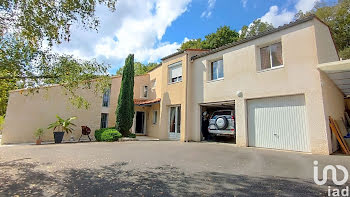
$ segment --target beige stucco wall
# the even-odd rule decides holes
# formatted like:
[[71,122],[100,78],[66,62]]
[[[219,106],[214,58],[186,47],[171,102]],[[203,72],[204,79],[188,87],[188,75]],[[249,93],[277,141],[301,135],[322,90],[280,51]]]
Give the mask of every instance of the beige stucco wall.
[[[102,102],[102,96],[99,94],[94,94],[92,89],[81,89],[77,91],[77,94],[81,95],[91,104],[88,110],[82,109],[78,109],[70,103],[61,86],[55,86],[47,89],[48,90],[42,89],[38,93],[25,96],[25,92],[17,91],[10,92],[9,100],[3,133],[2,144],[13,143],[22,143],[35,142],[35,138],[33,134],[36,129],[41,128],[46,130],[45,134],[43,137],[43,141],[53,141],[53,135],[52,130],[47,130],[48,125],[56,120],[56,115],[66,118],[77,116],[77,119],[72,122],[77,125],[72,135],[77,139],[81,136],[81,126],[85,125],[90,127],[93,132],[100,127],[100,117]],[[68,140],[71,135],[65,134],[64,140]]]
[[[320,73],[316,68],[318,61],[315,36],[314,21],[310,21],[234,47],[195,60],[191,66],[190,100],[190,107],[188,119],[192,124],[189,125],[191,140],[200,141],[200,103],[224,101],[227,100],[235,100],[236,118],[237,142],[238,146],[248,146],[248,140],[246,103],[248,99],[288,95],[294,95],[301,94],[305,95],[307,114],[308,129],[310,137],[311,152],[325,154],[329,154],[330,150],[328,145],[327,126],[325,119],[323,103],[322,90],[320,80]],[[284,67],[277,69],[262,72],[257,70],[258,65],[260,65],[258,49],[266,44],[275,42],[280,40],[282,43],[282,48]],[[210,61],[214,60],[219,58],[223,58],[224,64],[224,80],[212,81],[207,80]],[[243,92],[243,98],[236,97],[237,90]]]
[[[108,127],[115,127],[115,114],[121,83],[121,77],[117,77],[112,77],[111,84],[110,102],[109,107],[102,107],[102,93],[95,94],[93,89],[79,89],[76,93],[86,98],[90,105],[88,110],[82,109],[78,109],[69,102],[68,97],[65,93],[63,88],[59,86],[53,86],[46,89],[41,89],[39,93],[25,96],[25,91],[21,93],[19,90],[10,92],[10,96],[7,111],[4,128],[2,142],[3,144],[10,143],[22,143],[35,142],[34,131],[39,128],[47,128],[50,123],[56,120],[56,114],[64,118],[75,116],[79,117],[74,122],[77,126],[75,129],[73,136],[77,139],[81,136],[81,126],[86,125],[90,127],[92,131],[91,136],[94,136],[94,131],[100,128],[101,113],[108,113]],[[134,82],[134,99],[140,99],[141,89],[145,85],[150,86],[150,74],[144,74],[146,75],[136,76]],[[43,141],[53,141],[53,135],[51,131],[47,131],[43,137]],[[150,93],[148,99],[154,99],[156,95],[149,89]],[[69,140],[71,135],[65,135],[64,140]],[[152,125],[147,122],[147,127]],[[149,118],[147,121],[151,121]]]
[[[325,73],[321,72],[320,73],[324,110],[325,118],[327,133],[327,138],[331,153],[332,152],[336,151],[338,147],[336,138],[330,129],[329,124],[329,116],[338,121],[344,118],[345,105],[344,100],[344,95],[333,82]],[[314,26],[316,43],[318,58],[318,64],[337,61],[339,60],[338,54],[334,44],[333,43],[332,37],[328,27],[318,20],[314,20]]]
[[[110,127],[114,127],[115,125],[116,118],[115,113],[117,107],[119,94],[120,90],[122,77],[120,76],[116,76],[118,77],[112,77],[111,88],[110,100],[110,104],[107,110],[109,115],[108,116],[108,126]],[[135,76],[134,81],[134,99],[139,99],[141,98],[140,93],[141,95],[141,87],[145,86],[149,86],[150,81],[150,77],[148,74],[144,74],[146,75]],[[101,106],[102,108],[102,103]]]

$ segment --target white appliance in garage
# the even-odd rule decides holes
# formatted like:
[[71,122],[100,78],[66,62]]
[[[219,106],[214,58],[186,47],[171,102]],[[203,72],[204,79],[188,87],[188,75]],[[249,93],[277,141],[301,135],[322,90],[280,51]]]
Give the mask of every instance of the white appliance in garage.
[[248,142],[249,146],[288,150],[307,152],[310,152],[310,143],[306,118],[305,99],[304,95],[297,95],[295,96],[291,96],[273,97],[249,100],[247,101],[248,111]]

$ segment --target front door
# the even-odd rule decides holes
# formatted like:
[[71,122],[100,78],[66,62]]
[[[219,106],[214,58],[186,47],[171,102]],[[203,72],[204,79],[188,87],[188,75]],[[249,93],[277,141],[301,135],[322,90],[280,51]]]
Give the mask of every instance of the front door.
[[173,106],[175,107],[170,107],[169,114],[169,139],[174,140],[180,140],[180,135],[181,111],[181,106]]
[[135,133],[138,134],[145,134],[145,112],[143,112],[137,111],[136,114],[136,124]]

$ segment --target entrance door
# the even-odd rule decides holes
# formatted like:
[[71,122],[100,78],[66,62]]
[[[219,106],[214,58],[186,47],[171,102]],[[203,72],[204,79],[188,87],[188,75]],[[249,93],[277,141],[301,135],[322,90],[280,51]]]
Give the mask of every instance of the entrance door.
[[169,114],[169,139],[174,140],[180,140],[180,135],[181,111],[181,106],[173,106],[175,107],[170,107]]
[[135,133],[138,134],[145,134],[145,112],[143,112],[137,111],[136,114],[136,124]]

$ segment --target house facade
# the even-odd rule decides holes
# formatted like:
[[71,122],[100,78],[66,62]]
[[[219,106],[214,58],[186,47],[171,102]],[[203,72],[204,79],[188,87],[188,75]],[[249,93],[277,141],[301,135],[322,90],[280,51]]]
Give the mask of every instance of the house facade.
[[[209,51],[192,49],[178,52],[163,58],[161,64],[147,74],[135,77],[134,96],[135,110],[134,123],[131,131],[139,135],[145,135],[158,138],[162,140],[201,141],[202,112],[206,111],[210,112],[220,109],[229,109],[234,111],[236,138],[237,145],[244,147],[248,146],[325,154],[329,154],[337,150],[337,143],[329,128],[328,117],[331,116],[335,119],[342,119],[345,110],[344,97],[346,93],[318,66],[330,62],[338,62],[339,58],[328,27],[314,16],[306,18],[244,40]],[[54,121],[56,114],[64,117],[77,116],[76,125],[81,126],[89,126],[93,131],[102,127],[113,127],[115,123],[115,113],[122,77],[112,77],[111,89],[103,95],[96,95],[86,89],[79,90],[79,94],[85,97],[91,105],[88,110],[73,108],[60,86],[53,86],[37,94],[24,96],[23,90],[11,91],[4,126],[2,143],[34,142],[33,132],[38,128],[46,128],[48,124]],[[46,132],[44,140],[53,140],[52,132]],[[74,138],[80,137],[80,128],[77,128]],[[66,135],[64,139],[68,140],[70,136]]]

